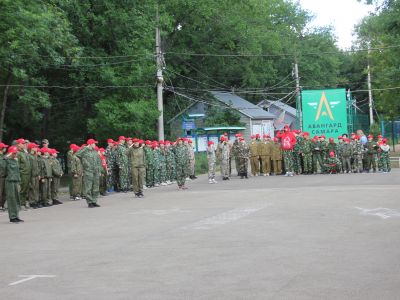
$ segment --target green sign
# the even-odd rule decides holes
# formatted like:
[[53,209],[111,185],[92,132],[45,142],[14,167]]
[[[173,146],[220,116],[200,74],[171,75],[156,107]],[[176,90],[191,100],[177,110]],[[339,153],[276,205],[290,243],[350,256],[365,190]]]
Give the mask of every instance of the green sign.
[[302,110],[303,114],[302,123],[302,130],[310,133],[310,137],[324,135],[328,138],[331,137],[336,138],[344,133],[347,133],[347,116],[346,93],[345,89],[328,89],[326,90],[308,90],[302,91]]

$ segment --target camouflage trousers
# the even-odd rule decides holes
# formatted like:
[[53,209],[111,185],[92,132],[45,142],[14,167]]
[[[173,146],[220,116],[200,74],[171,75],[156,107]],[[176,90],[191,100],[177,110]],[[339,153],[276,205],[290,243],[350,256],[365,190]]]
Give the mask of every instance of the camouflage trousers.
[[216,166],[216,162],[214,161],[208,161],[208,177],[209,179],[213,179],[215,178]]
[[363,169],[363,158],[362,154],[356,154],[353,158],[353,172],[361,173]]
[[293,163],[293,150],[283,150],[284,167],[286,172],[294,172]]
[[39,176],[35,177],[32,177],[30,182],[29,191],[29,203],[32,204],[38,204],[39,200]]
[[303,171],[306,173],[312,173],[313,171],[313,163],[312,154],[310,153],[304,153],[303,156]]
[[128,165],[123,165],[119,166],[119,174],[118,182],[120,191],[121,190],[128,190],[129,188],[130,183],[129,180],[129,176]]
[[222,177],[229,177],[229,159],[225,159],[227,160],[222,159],[221,162],[221,173]]
[[166,166],[165,163],[161,163],[157,170],[155,172],[155,182],[158,183],[162,183],[166,182],[167,178],[166,170]]
[[242,176],[247,176],[248,170],[248,159],[246,158],[239,158],[239,175]]
[[235,157],[234,161],[235,159],[235,168],[239,176],[239,164],[240,166],[239,158],[237,157]]
[[155,182],[154,181],[154,166],[152,165],[147,165],[146,168],[146,177],[145,182],[146,180],[146,185],[147,187],[151,187],[154,186]]
[[316,154],[315,152],[312,158],[313,160],[313,165],[314,173],[317,173],[318,171],[318,166],[323,174],[324,170],[325,171],[323,162],[323,158],[322,154],[317,152]]
[[369,170],[371,169],[371,166],[372,168],[375,173],[377,166],[377,154],[368,154],[367,159],[367,165],[366,169]]
[[109,171],[109,174],[108,174],[106,179],[107,183],[107,189],[109,189],[110,190],[114,188],[115,176],[115,170],[113,169]]
[[383,171],[385,172],[389,172],[391,170],[389,154],[388,152],[382,152],[380,156],[380,161],[382,168]]
[[174,164],[167,164],[166,170],[166,174],[167,180],[171,181],[171,182],[176,180],[176,168]]
[[341,162],[342,160],[342,166],[343,172],[350,172],[352,170],[351,165],[351,157],[349,156],[343,156]]
[[176,169],[177,183],[179,187],[184,186],[185,184],[186,177],[187,175],[187,170],[186,172],[187,167],[185,164],[181,164],[177,163],[176,165]]
[[301,154],[297,152],[294,151],[293,154],[293,169],[295,173],[301,173],[302,169],[301,166]]

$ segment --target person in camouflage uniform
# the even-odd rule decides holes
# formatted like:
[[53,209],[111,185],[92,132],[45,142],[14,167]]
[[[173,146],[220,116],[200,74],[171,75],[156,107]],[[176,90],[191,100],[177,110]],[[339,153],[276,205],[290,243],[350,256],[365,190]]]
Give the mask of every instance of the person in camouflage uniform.
[[360,173],[362,173],[363,169],[363,157],[364,149],[360,141],[359,142],[359,137],[355,135],[353,139],[353,145],[352,143],[353,149],[353,172]]
[[153,141],[152,144],[153,153],[154,159],[154,164],[153,169],[154,179],[153,179],[155,188],[156,187],[159,187],[161,183],[161,172],[160,168],[161,162],[161,153],[159,147],[159,145],[157,141]]
[[275,136],[273,146],[272,144],[271,158],[273,166],[274,175],[277,175],[282,174],[282,151],[281,144],[278,138],[276,137]]
[[324,163],[323,154],[321,150],[321,143],[318,137],[319,136],[314,136],[313,141],[312,139],[313,145],[312,153],[313,155],[313,160],[314,174],[317,174],[319,168],[321,171],[321,173],[324,173]]
[[345,138],[343,143],[340,148],[341,148],[342,165],[342,169],[344,173],[351,173],[352,171],[351,162],[351,158],[353,155],[353,148],[351,144],[350,145],[350,140],[349,138]]
[[152,149],[152,145],[151,141],[147,140],[146,142],[145,140],[145,146],[144,148],[145,156],[146,180],[145,178],[146,183],[146,187],[150,188],[154,186],[155,182],[154,181],[154,154]]
[[83,172],[83,168],[82,164],[80,160],[76,155],[77,151],[79,151],[80,147],[76,145],[75,144],[72,148],[73,153],[71,163],[71,167],[70,172],[72,180],[71,191],[71,196],[73,200],[80,200],[82,195],[82,186]]
[[208,167],[208,176],[209,182],[210,184],[214,184],[218,182],[215,180],[216,162],[216,151],[214,147],[214,142],[212,141],[208,141],[207,153]]
[[187,170],[189,159],[189,155],[187,147],[183,143],[183,139],[179,138],[177,141],[177,144],[174,149],[175,160],[176,162],[177,184],[179,188],[183,190],[188,189],[185,185],[186,178],[187,174]]
[[38,206],[39,208],[43,206],[44,207],[51,206],[51,183],[53,179],[52,170],[52,168],[50,162],[49,153],[49,149],[47,148],[42,148],[41,151],[42,155],[39,161],[40,184],[40,203]]
[[143,192],[144,181],[145,171],[145,154],[143,148],[140,144],[140,140],[134,137],[132,146],[128,147],[127,154],[130,159],[132,173],[133,185],[133,190],[136,197],[140,198],[144,197]]
[[72,148],[76,146],[76,144],[72,144],[71,143],[70,148],[67,153],[67,174],[70,175],[69,186],[69,191],[70,197],[72,200],[71,192],[72,194],[72,182],[71,169],[71,165],[73,152]]
[[377,138],[377,147],[378,145],[377,152],[377,163],[378,169],[381,173],[383,170],[383,166],[381,157],[382,151],[381,147],[380,147],[383,143],[383,139],[382,135],[378,135]]
[[29,187],[31,179],[31,162],[26,147],[27,145],[25,139],[19,138],[21,139],[16,140],[16,146],[18,150],[17,158],[20,171],[21,182],[20,183],[20,203],[25,209],[29,207]]
[[374,173],[376,172],[377,164],[377,150],[379,147],[376,142],[373,141],[373,137],[372,135],[368,135],[368,141],[365,147],[366,148],[367,156],[367,166],[366,168],[367,172],[370,172],[372,166],[372,168]]
[[246,178],[247,180],[248,176],[248,166],[250,154],[250,149],[248,145],[246,143],[244,139],[245,138],[240,138],[240,143],[238,148],[239,164],[239,174],[241,178],[241,179]]
[[301,143],[302,145],[300,150],[302,155],[303,161],[303,170],[304,174],[313,174],[313,163],[312,156],[313,144],[311,140],[310,141],[310,136],[308,132],[304,132],[303,135],[303,139]]
[[103,148],[99,148],[98,150],[98,154],[100,158],[101,162],[100,177],[99,189],[100,195],[105,196],[107,196],[107,183],[108,169],[107,160],[105,156],[105,149]]
[[6,161],[4,155],[4,154],[7,150],[8,145],[4,144],[5,143],[0,143],[0,210],[4,211],[5,209],[5,201],[6,203],[5,192],[4,188],[5,186],[6,166]]
[[18,150],[15,146],[8,147],[8,153],[5,159],[6,162],[5,167],[5,196],[7,201],[8,211],[10,222],[15,223],[24,222],[19,217],[20,205],[20,201],[19,184],[21,180],[20,173],[17,156]]
[[29,189],[29,203],[30,207],[34,209],[38,208],[39,202],[39,191],[40,173],[40,169],[37,150],[38,150],[39,145],[33,143],[28,144],[29,157],[31,161],[31,179]]
[[338,139],[337,150],[336,154],[338,158],[342,163],[342,170],[340,171],[344,172],[343,167],[344,169],[344,166],[342,156],[342,150],[344,143],[344,138],[341,136],[339,136]]
[[327,145],[327,152],[329,153],[334,152],[336,157],[337,157],[338,147],[334,140],[334,138],[329,138],[329,141]]
[[119,144],[117,148],[116,149],[115,156],[118,173],[118,191],[127,192],[128,192],[129,188],[129,177],[128,158],[126,154],[125,137],[120,135],[119,140]]
[[106,149],[104,154],[106,158],[108,171],[106,180],[107,182],[107,191],[109,192],[113,192],[114,190],[116,170],[116,163],[114,147],[114,143],[115,143],[113,139],[108,139],[107,142],[108,145]]
[[302,156],[302,151],[304,147],[304,139],[302,135],[300,133],[302,132],[299,130],[295,130],[293,131],[296,137],[296,142],[293,149],[293,169],[295,173],[295,174],[299,175],[298,174],[302,173],[302,164],[301,160]]
[[323,135],[319,137],[319,144],[321,156],[322,161],[323,161],[329,157],[328,144],[328,143],[325,139],[327,138]]
[[159,164],[158,168],[159,168],[160,181],[162,186],[166,186],[167,184],[167,180],[166,161],[166,154],[165,143],[164,141],[160,141],[159,144],[159,151],[160,157],[159,155],[160,161],[159,159]]
[[[127,154],[128,167],[127,165],[128,173],[128,190],[132,190],[132,182],[133,184],[132,178],[132,174],[130,157]],[[130,148],[133,144],[133,142],[132,138],[128,137],[127,139],[126,137],[126,150]]]
[[87,146],[84,147],[75,154],[81,160],[83,168],[83,195],[88,203],[88,207],[90,208],[101,207],[97,203],[97,198],[99,194],[99,184],[101,165],[101,160],[98,154],[95,150],[95,144],[98,142],[93,139],[89,139],[87,142]]
[[329,158],[326,159],[325,162],[324,166],[327,173],[332,174],[336,174],[340,173],[341,167],[341,163],[337,157],[335,157],[335,154],[332,150],[329,154]]
[[217,150],[217,156],[218,160],[220,160],[221,173],[223,181],[224,180],[229,180],[229,167],[230,147],[228,141],[224,136],[221,136],[220,141],[220,143]]
[[241,136],[239,133],[235,135],[235,139],[232,145],[231,157],[234,159],[235,163],[235,168],[239,177],[239,159],[237,155],[239,144],[239,140]]
[[167,184],[171,184],[175,182],[176,180],[176,168],[175,157],[174,155],[172,146],[170,141],[166,141],[165,145],[166,157],[166,166],[167,180]]
[[61,204],[63,203],[58,200],[58,196],[60,181],[61,176],[62,178],[63,173],[61,165],[58,159],[57,160],[57,155],[58,151],[54,149],[50,149],[50,164],[51,166],[53,179],[50,186],[51,192],[51,196],[52,204],[55,205]]
[[390,161],[389,150],[390,152],[390,147],[387,143],[387,140],[388,139],[384,138],[379,146],[381,150],[381,154],[380,158],[383,172],[385,173],[391,171]]
[[190,139],[188,140],[188,144],[189,160],[189,170],[188,168],[189,174],[189,178],[192,179],[197,179],[197,177],[195,175],[195,154],[192,140]]

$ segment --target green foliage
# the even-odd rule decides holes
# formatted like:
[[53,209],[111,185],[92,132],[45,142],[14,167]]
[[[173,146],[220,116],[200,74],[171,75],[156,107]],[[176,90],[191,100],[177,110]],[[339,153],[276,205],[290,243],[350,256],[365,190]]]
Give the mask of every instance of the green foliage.
[[207,112],[207,115],[205,119],[205,126],[209,127],[230,126],[245,126],[245,124],[240,121],[240,115],[236,110],[228,108],[222,108],[215,106],[210,106]]
[[376,123],[376,122],[371,125],[369,130],[369,134],[371,134],[375,137],[380,134],[381,134],[381,129],[379,123]]
[[197,175],[204,174],[208,173],[208,163],[207,156],[206,152],[202,152],[200,153],[196,153],[195,156],[196,163],[195,166],[195,174]]

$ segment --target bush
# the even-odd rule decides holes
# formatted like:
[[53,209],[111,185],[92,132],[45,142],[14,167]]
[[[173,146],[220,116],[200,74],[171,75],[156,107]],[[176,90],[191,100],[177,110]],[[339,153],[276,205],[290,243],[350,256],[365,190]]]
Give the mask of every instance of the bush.
[[208,163],[207,156],[206,152],[202,152],[200,153],[196,153],[195,156],[195,174],[197,175],[204,174],[208,173]]

